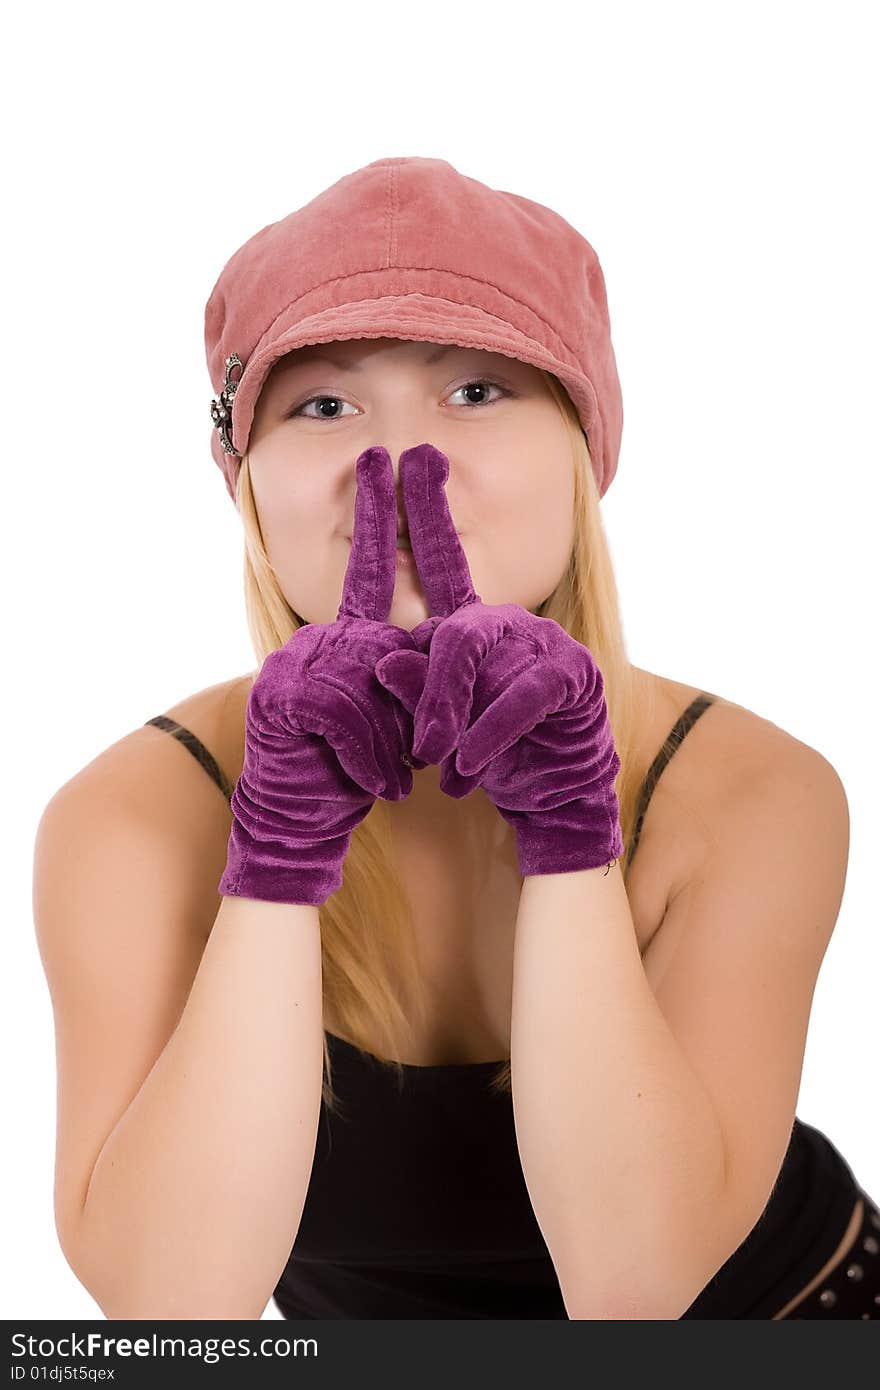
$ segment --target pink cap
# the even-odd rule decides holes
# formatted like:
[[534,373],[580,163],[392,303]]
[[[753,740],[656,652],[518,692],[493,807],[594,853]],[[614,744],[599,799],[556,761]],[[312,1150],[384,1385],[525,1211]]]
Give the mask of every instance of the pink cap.
[[492,189],[438,158],[402,157],[377,160],[345,176],[296,211],[256,232],[226,263],[205,306],[205,340],[208,368],[214,390],[212,451],[233,500],[241,457],[246,452],[257,397],[275,360],[302,345],[354,338],[394,338],[476,347],[503,354],[552,372],[569,392],[589,442],[599,493],[604,495],[616,471],[622,433],[623,411],[602,269],[592,246],[560,214],[515,193]]

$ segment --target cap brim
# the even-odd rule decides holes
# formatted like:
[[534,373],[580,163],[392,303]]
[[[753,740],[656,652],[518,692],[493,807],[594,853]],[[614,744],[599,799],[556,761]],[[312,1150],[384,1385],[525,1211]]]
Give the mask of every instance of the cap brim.
[[279,358],[302,346],[347,339],[389,337],[415,341],[426,341],[498,352],[554,374],[566,388],[589,437],[594,464],[602,470],[602,425],[594,389],[579,367],[517,329],[504,320],[474,306],[435,299],[417,292],[358,301],[328,308],[285,328],[285,318],[296,318],[296,305],[278,318],[250,356],[239,381],[233,404],[232,441],[240,456],[246,452],[257,399],[270,370]]

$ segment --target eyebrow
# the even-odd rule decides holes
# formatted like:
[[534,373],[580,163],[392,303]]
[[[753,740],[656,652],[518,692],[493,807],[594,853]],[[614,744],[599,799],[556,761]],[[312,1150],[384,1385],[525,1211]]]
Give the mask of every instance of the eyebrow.
[[[363,367],[362,363],[350,361],[343,358],[336,359],[321,355],[317,348],[314,352],[310,348],[297,349],[294,365],[301,363],[322,362],[331,366],[354,372],[362,371]],[[457,349],[465,351],[469,349],[454,345],[447,345],[430,352],[424,359],[425,365],[431,365],[439,361],[449,352]]]

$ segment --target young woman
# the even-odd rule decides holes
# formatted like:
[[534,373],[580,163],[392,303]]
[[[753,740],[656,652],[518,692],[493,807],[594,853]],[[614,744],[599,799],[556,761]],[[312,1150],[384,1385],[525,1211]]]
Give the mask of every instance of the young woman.
[[880,1213],[831,1141],[795,1116],[812,995],[843,892],[848,848],[847,800],[835,771],[820,753],[738,704],[629,662],[599,503],[615,472],[622,419],[601,272],[590,245],[549,209],[467,180],[442,160],[378,160],[255,237],[228,262],[206,308],[215,454],[245,528],[247,608],[258,669],[188,697],[107,749],[54,795],[41,820],[35,858],[35,923],[55,1009],[59,1076],[56,1220],[64,1255],[108,1317],[260,1318],[271,1295],[289,1318],[871,1318],[880,1315]]

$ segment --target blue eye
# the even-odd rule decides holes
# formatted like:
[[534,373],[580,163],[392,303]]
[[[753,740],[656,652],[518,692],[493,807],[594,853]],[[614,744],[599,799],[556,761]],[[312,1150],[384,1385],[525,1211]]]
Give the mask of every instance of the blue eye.
[[[317,402],[333,401],[341,405],[349,404],[338,397],[331,395],[315,395],[290,411],[286,418],[294,418],[302,414],[302,418],[315,419],[320,419],[331,422],[344,417],[340,415],[331,416],[325,415],[304,415],[305,408]],[[456,395],[462,391],[468,390],[475,386],[490,387],[500,392],[502,397],[515,394],[508,388],[502,387],[496,382],[486,379],[473,379],[459,387],[451,394]],[[493,400],[478,401],[465,404],[466,409],[475,410],[497,403]]]

